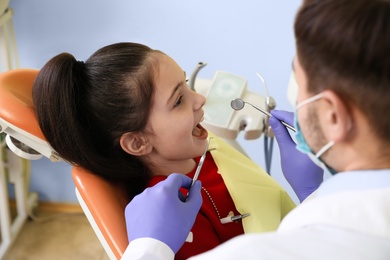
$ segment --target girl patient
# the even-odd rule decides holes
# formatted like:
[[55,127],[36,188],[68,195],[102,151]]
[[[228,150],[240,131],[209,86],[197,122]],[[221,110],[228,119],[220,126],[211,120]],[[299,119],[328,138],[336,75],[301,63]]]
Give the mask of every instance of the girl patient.
[[[176,259],[184,259],[208,250],[239,234],[275,230],[282,219],[295,205],[284,190],[266,173],[249,159],[228,145],[201,126],[204,112],[202,108],[206,101],[205,97],[191,90],[186,83],[186,74],[173,59],[162,52],[137,43],[117,43],[102,48],[93,54],[86,62],[78,61],[70,54],[62,53],[49,60],[40,71],[33,87],[33,99],[39,124],[47,140],[63,159],[74,165],[80,166],[109,181],[122,184],[127,189],[129,201],[146,188],[155,184],[164,179],[171,173],[182,173],[192,178],[200,157],[206,148],[209,136],[213,136],[199,179],[202,183],[203,203],[192,230],[192,240],[185,243],[176,255]],[[233,221],[231,217],[249,213],[248,217]]]

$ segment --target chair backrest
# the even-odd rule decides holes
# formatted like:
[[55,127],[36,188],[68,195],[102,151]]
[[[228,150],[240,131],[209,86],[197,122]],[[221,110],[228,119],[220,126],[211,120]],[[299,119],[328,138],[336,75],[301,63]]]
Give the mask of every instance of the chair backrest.
[[[126,194],[124,187],[109,182],[91,173],[80,167],[72,167],[72,176],[76,187],[80,204],[83,208],[83,201],[88,207],[83,209],[85,213],[107,253],[111,259],[120,259],[128,245],[128,241],[124,213],[125,208],[129,201]],[[96,222],[97,228],[95,228],[93,222]]]
[[[124,210],[128,202],[125,190],[123,188],[106,181],[79,167],[73,167],[72,172],[73,179],[76,186],[76,195],[87,217],[104,248],[111,259],[120,259],[128,244],[124,214]],[[39,70],[31,69],[15,69],[0,74],[0,132],[4,132],[32,148],[48,158],[52,159],[54,151],[47,142],[40,128],[35,115],[32,99],[32,87]]]

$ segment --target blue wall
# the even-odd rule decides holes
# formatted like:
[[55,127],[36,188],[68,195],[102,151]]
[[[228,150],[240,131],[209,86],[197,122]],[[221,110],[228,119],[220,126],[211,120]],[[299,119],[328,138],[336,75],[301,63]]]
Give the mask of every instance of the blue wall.
[[[107,1],[85,0],[69,0],[65,1],[47,0],[11,0],[10,5],[15,10],[14,24],[21,67],[41,68],[47,60],[61,52],[70,52],[80,60],[85,60],[96,50],[108,44],[123,41],[135,41],[163,51],[172,57],[186,72],[191,72],[199,61],[208,62],[207,66],[199,73],[199,77],[212,78],[216,70],[224,70],[247,78],[250,90],[264,95],[264,91],[255,73],[260,72],[266,80],[270,94],[276,99],[278,109],[292,110],[287,100],[286,91],[291,69],[291,62],[295,52],[293,29],[294,17],[301,1],[297,0],[243,0],[239,1],[223,0],[113,0]],[[44,201],[75,202],[74,187],[70,174],[70,167],[64,163],[51,163],[47,158],[32,162],[31,191],[39,191],[40,199]],[[238,141],[255,162],[265,167],[263,151],[263,139],[248,141],[239,136]],[[272,168],[272,175],[294,196],[281,174],[278,148],[275,144]]]

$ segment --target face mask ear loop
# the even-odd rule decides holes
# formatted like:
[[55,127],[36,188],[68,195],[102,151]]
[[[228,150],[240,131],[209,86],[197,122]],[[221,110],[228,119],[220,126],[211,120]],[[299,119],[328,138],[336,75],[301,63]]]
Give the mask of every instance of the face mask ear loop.
[[323,93],[319,93],[319,94],[313,96],[309,98],[308,98],[300,103],[296,105],[296,109],[299,110],[297,109],[307,104],[315,101],[323,97]]
[[315,155],[315,157],[320,158],[321,155],[322,157],[323,153],[324,153],[331,147],[336,143],[334,141],[330,141],[330,142],[318,151]]

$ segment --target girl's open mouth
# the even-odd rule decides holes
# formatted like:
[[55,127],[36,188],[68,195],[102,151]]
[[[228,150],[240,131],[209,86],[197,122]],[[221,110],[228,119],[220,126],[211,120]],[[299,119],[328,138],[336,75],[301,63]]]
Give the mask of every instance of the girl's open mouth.
[[199,124],[193,129],[192,134],[193,136],[203,138],[207,138],[207,136],[208,134],[206,129],[204,128]]

